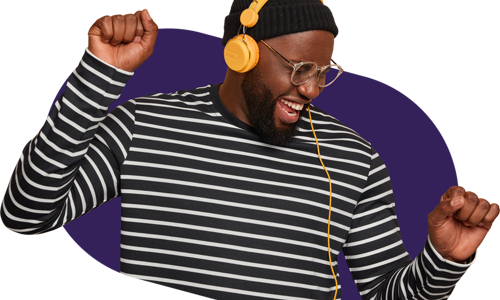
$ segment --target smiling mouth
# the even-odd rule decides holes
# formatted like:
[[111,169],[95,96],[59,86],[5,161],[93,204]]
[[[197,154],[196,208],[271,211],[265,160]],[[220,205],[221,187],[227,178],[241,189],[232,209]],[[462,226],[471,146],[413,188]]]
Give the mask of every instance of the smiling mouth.
[[[304,104],[301,104],[294,102],[279,98],[280,101],[287,105],[291,108],[296,111],[300,111],[304,108]],[[285,110],[287,113],[289,112]]]
[[279,98],[279,101],[286,105],[279,106],[285,113],[291,117],[295,117],[299,111],[300,112],[303,109],[304,105],[305,104],[300,104],[295,102],[286,100],[281,98]]
[[296,102],[287,100],[281,98],[277,98],[279,99],[276,99],[276,106],[279,106],[278,113],[280,117],[281,122],[287,124],[292,124],[297,123],[298,120],[300,116],[299,116],[301,112],[304,107],[304,104],[300,104]]

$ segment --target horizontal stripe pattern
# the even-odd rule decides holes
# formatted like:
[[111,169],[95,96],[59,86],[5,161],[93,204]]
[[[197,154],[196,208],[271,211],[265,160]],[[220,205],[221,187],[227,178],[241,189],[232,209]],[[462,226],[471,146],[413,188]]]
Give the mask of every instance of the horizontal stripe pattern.
[[[36,234],[56,229],[117,196],[122,196],[121,270],[124,274],[216,299],[332,299],[335,292],[335,282],[330,270],[327,251],[328,181],[318,160],[309,121],[304,115],[299,119],[297,135],[287,147],[264,144],[255,133],[238,123],[222,104],[214,85],[168,94],[155,94],[130,100],[108,114],[108,107],[120,94],[132,73],[115,69],[87,52],[69,79],[66,90],[50,113],[42,130],[24,149],[7,190],[1,208],[1,216],[7,227],[22,234]],[[338,277],[337,256],[342,249],[363,299],[442,299],[447,297],[468,265],[453,264],[443,260],[428,241],[420,255],[412,262],[402,243],[389,175],[378,153],[353,130],[311,105],[312,114],[324,161],[332,179],[331,251],[335,272]],[[341,299],[342,288],[338,286],[337,299]]]

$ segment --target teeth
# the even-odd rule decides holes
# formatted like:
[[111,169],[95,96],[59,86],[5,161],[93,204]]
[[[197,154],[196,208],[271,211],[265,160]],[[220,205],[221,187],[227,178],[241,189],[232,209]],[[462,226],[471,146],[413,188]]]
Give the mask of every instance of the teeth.
[[290,113],[285,110],[282,108],[281,109],[285,112],[289,115],[289,116],[294,117],[297,115],[297,111],[293,111],[293,113]]
[[280,98],[280,101],[285,104],[294,109],[294,110],[301,111],[305,105],[301,104],[283,99]]

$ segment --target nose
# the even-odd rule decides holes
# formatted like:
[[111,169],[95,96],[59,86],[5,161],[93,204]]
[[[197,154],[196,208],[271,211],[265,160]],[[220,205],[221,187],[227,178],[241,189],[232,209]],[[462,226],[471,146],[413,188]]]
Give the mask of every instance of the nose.
[[297,87],[298,93],[310,101],[311,101],[318,96],[322,89],[318,85],[318,83],[315,77],[313,76],[308,82]]

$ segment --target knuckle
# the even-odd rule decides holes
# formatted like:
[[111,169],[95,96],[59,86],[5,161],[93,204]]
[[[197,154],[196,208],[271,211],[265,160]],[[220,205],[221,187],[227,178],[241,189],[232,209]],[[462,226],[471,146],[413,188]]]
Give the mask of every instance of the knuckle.
[[442,196],[443,199],[454,198],[452,197],[458,196],[465,195],[465,190],[463,187],[459,186],[450,186]]
[[489,210],[490,208],[490,204],[487,200],[483,199],[479,199],[479,203],[478,205],[480,209],[485,210]]
[[128,22],[129,21],[135,22],[136,20],[136,16],[131,14],[127,14],[126,16],[125,14],[125,18]]
[[113,18],[113,21],[123,21],[124,19],[123,15],[115,15],[111,18]]
[[109,16],[107,14],[103,14],[94,19],[96,23],[99,22],[103,23],[109,20]]
[[108,23],[112,22],[112,18],[108,15],[104,16],[99,19],[102,25],[103,24],[110,24]]
[[471,193],[470,191],[465,194],[465,197],[468,202],[477,204],[479,201],[479,200],[476,194],[472,192]]

